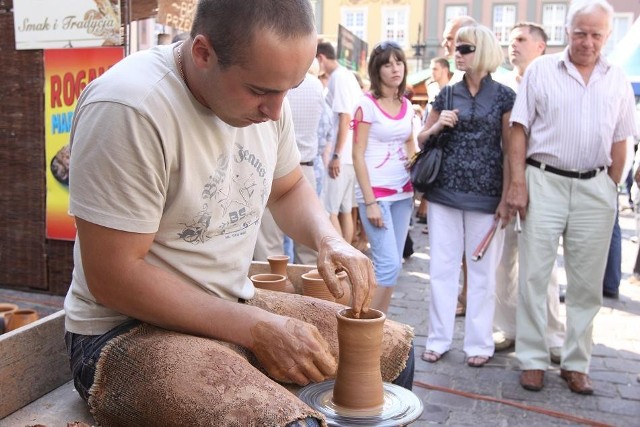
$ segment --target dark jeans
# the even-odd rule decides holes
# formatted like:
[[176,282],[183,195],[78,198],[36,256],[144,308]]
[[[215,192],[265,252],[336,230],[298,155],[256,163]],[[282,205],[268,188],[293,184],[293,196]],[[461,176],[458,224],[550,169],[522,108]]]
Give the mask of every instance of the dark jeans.
[[[65,342],[70,361],[70,365],[75,387],[84,401],[88,401],[90,389],[94,381],[97,362],[103,347],[112,339],[127,332],[141,323],[135,319],[124,323],[102,335],[96,336],[80,335],[69,332],[65,332]],[[412,389],[414,374],[414,350],[412,345],[405,368],[393,382],[395,384],[410,390]],[[294,422],[287,425],[287,427],[295,427],[300,426],[315,427],[321,424],[314,418],[307,419]]]
[[622,274],[621,269],[621,261],[622,263],[621,254],[621,231],[618,218],[618,214],[616,211],[616,214],[608,256],[603,282],[603,290],[612,294],[618,294]]

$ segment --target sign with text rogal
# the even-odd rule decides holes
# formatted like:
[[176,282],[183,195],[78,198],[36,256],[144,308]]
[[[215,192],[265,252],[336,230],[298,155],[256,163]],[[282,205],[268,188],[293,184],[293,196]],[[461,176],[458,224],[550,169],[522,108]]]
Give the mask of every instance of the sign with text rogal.
[[66,240],[74,240],[76,231],[74,219],[69,214],[69,162],[70,158],[69,139],[76,103],[83,89],[93,80],[97,78],[124,57],[124,49],[120,47],[104,48],[58,49],[44,50],[45,85],[44,90],[46,185],[47,190],[46,201],[46,235],[47,239]]
[[14,22],[16,46],[17,50],[77,47],[89,47],[121,45],[121,20],[119,0],[65,0],[61,1],[41,0],[14,0]]

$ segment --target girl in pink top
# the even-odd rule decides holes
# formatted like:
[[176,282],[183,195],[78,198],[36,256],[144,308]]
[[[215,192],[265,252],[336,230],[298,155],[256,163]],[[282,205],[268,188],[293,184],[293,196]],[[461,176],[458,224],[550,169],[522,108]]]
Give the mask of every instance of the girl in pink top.
[[371,307],[387,312],[392,292],[402,265],[402,255],[413,205],[413,192],[406,164],[415,152],[412,129],[413,110],[408,99],[404,97],[407,72],[406,58],[400,46],[394,42],[382,42],[374,48],[369,59],[368,70],[371,83],[371,91],[363,96],[357,105],[354,115],[353,163],[357,179],[356,195],[361,219],[369,240],[378,284]]

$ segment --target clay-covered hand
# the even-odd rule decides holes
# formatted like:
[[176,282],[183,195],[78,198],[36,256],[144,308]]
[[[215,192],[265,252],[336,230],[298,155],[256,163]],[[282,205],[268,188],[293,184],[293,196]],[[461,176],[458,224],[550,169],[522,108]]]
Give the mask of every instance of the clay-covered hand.
[[261,321],[251,328],[253,343],[250,348],[260,363],[267,371],[270,377],[278,381],[305,385],[311,382],[321,382],[335,375],[337,364],[329,349],[328,345],[315,326],[299,320],[282,316],[276,316],[273,321]]
[[317,267],[331,293],[337,298],[344,296],[336,271],[346,271],[351,284],[352,302],[352,307],[355,317],[358,318],[361,312],[367,312],[376,286],[375,273],[370,259],[343,239],[335,237],[327,236],[322,239],[318,254]]

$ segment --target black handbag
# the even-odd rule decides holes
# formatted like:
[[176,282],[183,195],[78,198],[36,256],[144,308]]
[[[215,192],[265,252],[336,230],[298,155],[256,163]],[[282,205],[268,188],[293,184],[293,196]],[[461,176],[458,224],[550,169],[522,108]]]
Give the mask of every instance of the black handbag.
[[[441,166],[444,145],[448,143],[451,137],[451,128],[446,128],[436,135],[431,136],[425,143],[423,149],[417,153],[412,162],[410,168],[410,175],[412,184],[415,190],[425,193],[436,179]],[[444,90],[446,90],[446,105],[445,109],[452,110],[452,104],[453,88],[447,85]]]

